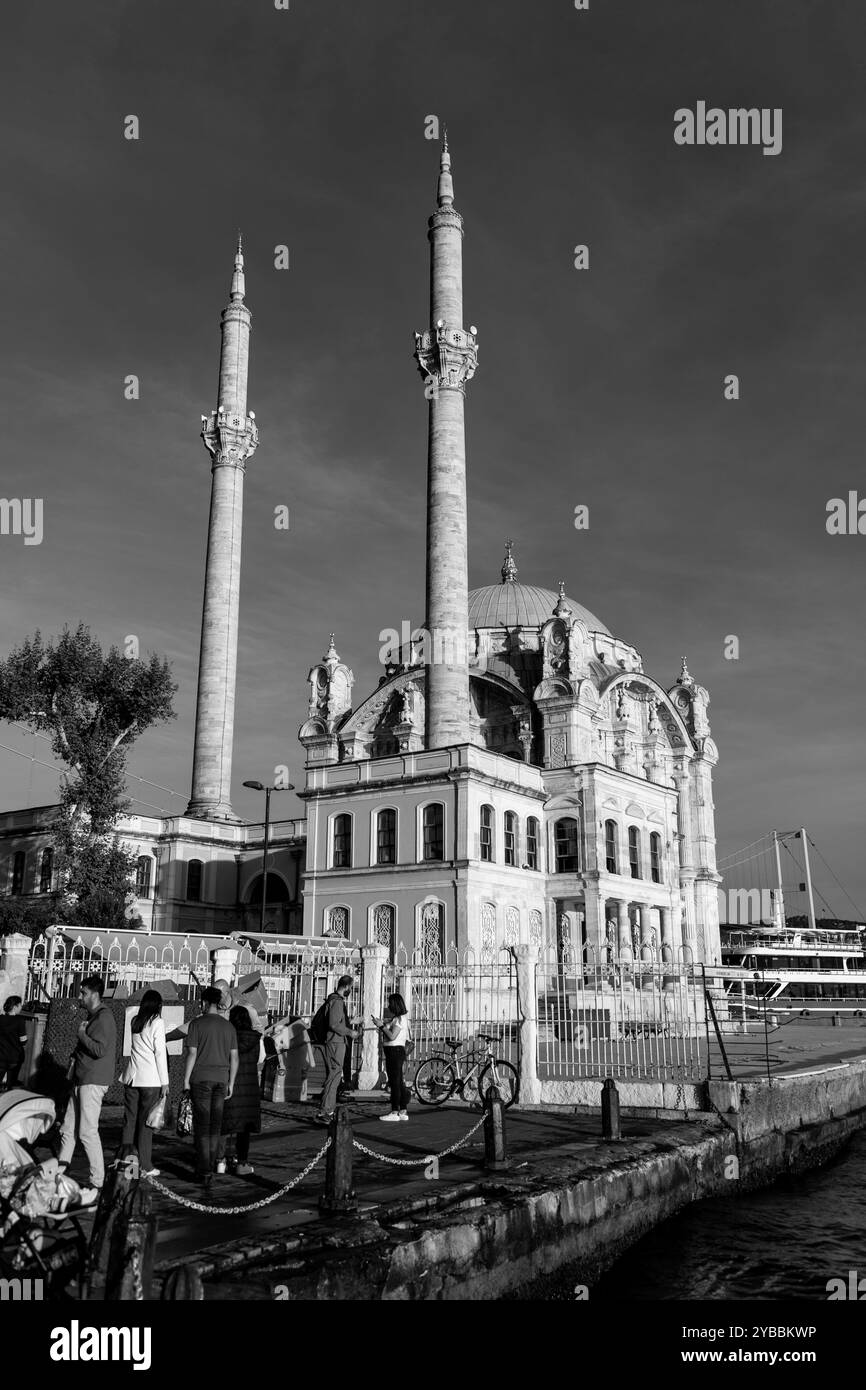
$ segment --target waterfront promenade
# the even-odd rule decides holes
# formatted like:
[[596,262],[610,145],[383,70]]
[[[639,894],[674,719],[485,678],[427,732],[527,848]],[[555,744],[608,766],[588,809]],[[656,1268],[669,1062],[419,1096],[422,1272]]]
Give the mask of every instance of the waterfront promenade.
[[[835,1028],[804,1019],[776,1034],[773,1084],[760,1077],[761,1055],[733,1088],[715,1086],[716,1107],[702,1112],[625,1112],[620,1143],[602,1141],[599,1111],[513,1109],[507,1113],[508,1169],[486,1172],[482,1128],[432,1170],[424,1160],[457,1144],[479,1123],[480,1112],[455,1101],[437,1110],[413,1105],[409,1124],[382,1125],[377,1118],[388,1106],[381,1091],[358,1096],[348,1107],[355,1140],[382,1157],[353,1152],[353,1181],[359,1208],[347,1217],[325,1217],[318,1210],[326,1174],[323,1157],[294,1190],[258,1210],[230,1214],[193,1210],[155,1189],[152,1206],[159,1223],[156,1289],[167,1270],[194,1263],[203,1275],[206,1299],[269,1299],[281,1283],[292,1289],[291,1298],[455,1297],[468,1270],[471,1298],[496,1297],[520,1285],[513,1271],[520,1262],[533,1276],[554,1269],[566,1246],[572,1259],[583,1260],[587,1282],[600,1274],[630,1243],[683,1206],[706,1195],[769,1181],[781,1173],[823,1161],[866,1118],[866,1025],[859,1019]],[[263,1104],[263,1132],[252,1141],[253,1176],[216,1178],[212,1205],[221,1209],[247,1206],[273,1194],[317,1157],[328,1132],[314,1121],[316,1101]],[[202,1188],[191,1178],[192,1141],[169,1134],[156,1136],[155,1155],[162,1183],[174,1196],[202,1203]],[[120,1109],[105,1109],[103,1131],[108,1156],[119,1139]],[[736,1182],[729,1182],[731,1158],[737,1159]],[[740,1114],[727,1107],[736,1092]]]

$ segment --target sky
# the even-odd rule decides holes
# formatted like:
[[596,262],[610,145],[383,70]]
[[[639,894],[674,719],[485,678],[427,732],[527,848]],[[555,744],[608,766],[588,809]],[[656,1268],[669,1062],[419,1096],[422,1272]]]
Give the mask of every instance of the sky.
[[[281,11],[268,0],[91,0],[80,6],[46,0],[4,16],[1,261],[4,431],[0,497],[43,499],[43,543],[0,535],[0,656],[38,627],[48,636],[83,619],[106,646],[130,635],[169,658],[179,685],[176,720],[143,736],[129,760],[143,802],[178,813],[188,801],[210,480],[199,417],[216,405],[220,313],[228,297],[236,230],[242,227],[252,328],[249,400],[261,437],[246,474],[234,779],[234,808],[252,819],[262,811],[243,779],[267,780],[279,763],[304,780],[297,730],[307,714],[309,667],[326,652],[329,632],[355,675],[356,703],[378,683],[380,631],[423,622],[427,404],[412,356],[412,331],[428,325],[428,240],[438,161],[426,117],[448,124],[457,207],[463,215],[465,323],[478,325],[479,369],[466,394],[471,588],[498,581],[506,537],[513,537],[520,580],[566,591],[641,652],[646,670],[668,687],[682,659],[711,694],[710,722],[721,755],[713,786],[720,857],[771,831],[803,824],[864,912],[864,536],[827,534],[827,502],[866,487],[862,459],[866,95],[861,74],[866,18],[862,0],[730,0],[723,8],[684,0],[595,0],[582,12],[567,0],[467,5],[456,0],[293,0]],[[674,112],[698,105],[782,109],[782,149],[676,144]],[[0,808],[52,802],[57,774],[0,749]],[[0,744],[53,762],[48,744],[1,725]],[[140,377],[140,400],[124,399],[126,375]],[[289,531],[273,528],[276,506],[290,507]],[[575,270],[574,246],[589,246],[589,269]],[[140,139],[123,139],[128,114],[139,116]],[[827,891],[840,915],[856,915],[849,900]],[[724,399],[727,375],[739,377],[739,400]],[[574,528],[575,506],[589,507],[589,529]],[[274,267],[277,245],[289,246],[289,269]],[[282,814],[304,813],[289,793]]]

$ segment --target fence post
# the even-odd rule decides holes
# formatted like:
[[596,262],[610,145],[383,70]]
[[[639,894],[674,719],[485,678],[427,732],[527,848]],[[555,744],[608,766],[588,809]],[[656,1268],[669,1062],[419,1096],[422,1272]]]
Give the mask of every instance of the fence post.
[[319,1208],[324,1214],[348,1212],[357,1209],[357,1202],[352,1186],[353,1131],[345,1106],[338,1105],[329,1129],[331,1143],[326,1156],[325,1193],[319,1198]]
[[379,1017],[382,1004],[382,985],[383,975],[388,956],[387,948],[383,944],[375,943],[361,946],[362,966],[362,996],[361,1021],[365,1030],[362,1036],[360,1069],[358,1080],[358,1090],[373,1090],[380,1077],[379,1046],[379,1035],[371,1023],[371,1015]]
[[211,984],[219,980],[224,980],[230,985],[234,982],[237,963],[241,949],[235,945],[231,947],[219,947],[212,952],[213,966]]
[[621,1140],[620,1105],[618,1092],[614,1080],[608,1076],[603,1083],[601,1097],[602,1135],[605,1140]]
[[517,974],[517,997],[519,1024],[519,1103],[524,1104],[539,1104],[541,1100],[541,1086],[537,1069],[537,1055],[538,1037],[537,1016],[538,994],[537,982],[538,948],[531,944],[521,944],[514,948]]
[[27,998],[28,970],[29,957],[32,943],[30,937],[19,932],[0,937],[0,1005],[11,995],[18,995],[26,1002]]
[[506,1142],[504,1110],[497,1088],[492,1085],[485,1102],[485,1122],[484,1126],[485,1146],[485,1169],[493,1171],[500,1170],[509,1167]]

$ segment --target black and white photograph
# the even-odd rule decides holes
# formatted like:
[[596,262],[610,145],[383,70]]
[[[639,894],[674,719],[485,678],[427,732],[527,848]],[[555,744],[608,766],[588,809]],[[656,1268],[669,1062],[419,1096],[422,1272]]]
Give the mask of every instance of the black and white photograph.
[[[316,1375],[336,1331],[368,1330],[374,1359],[389,1351],[353,1304],[539,1304],[617,1372],[699,1375],[703,1364],[807,1365],[826,1375],[857,1349],[858,1314],[827,1306],[866,1300],[866,742],[864,737],[866,9],[854,0],[438,0],[37,0],[10,0],[3,18],[0,256],[4,444],[0,482],[0,1318],[5,1356],[28,1318],[36,1370],[94,1361],[165,1377],[215,1354],[213,1374],[263,1374],[267,1346]],[[395,1364],[465,1326],[484,1348],[483,1316],[404,1311]]]

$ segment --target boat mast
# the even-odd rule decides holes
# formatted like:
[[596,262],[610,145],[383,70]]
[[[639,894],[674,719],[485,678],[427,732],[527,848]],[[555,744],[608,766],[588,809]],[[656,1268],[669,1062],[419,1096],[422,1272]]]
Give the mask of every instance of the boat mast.
[[783,896],[781,862],[780,858],[779,835],[774,828],[773,835],[777,877],[776,910],[774,914],[775,924],[783,930],[786,926],[786,921]]
[[800,834],[802,838],[807,890],[808,894],[810,926],[813,931],[816,929],[816,924],[813,891],[812,885],[808,847],[808,841],[805,827],[801,827]]

